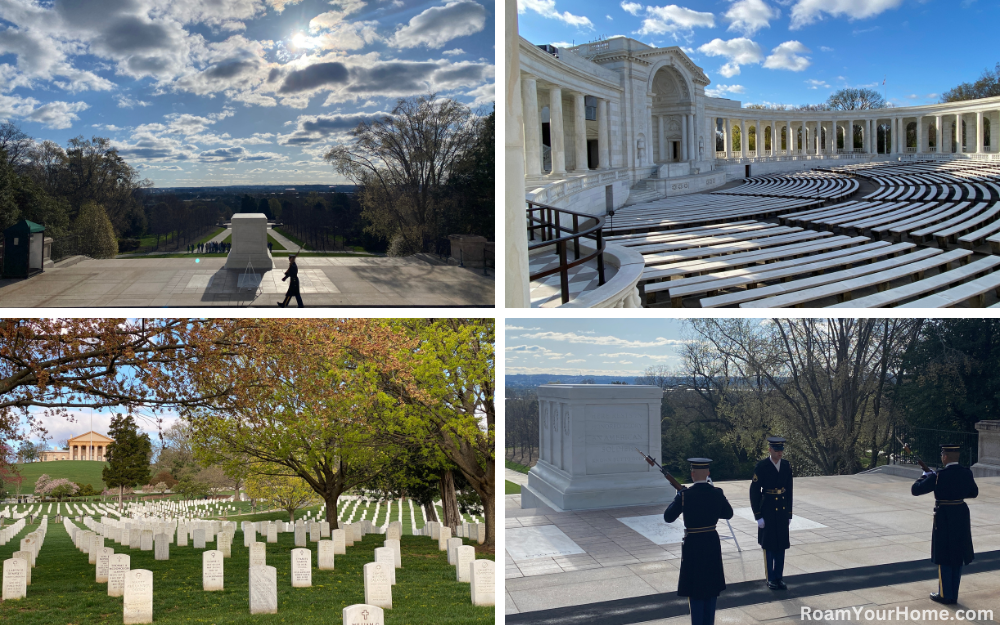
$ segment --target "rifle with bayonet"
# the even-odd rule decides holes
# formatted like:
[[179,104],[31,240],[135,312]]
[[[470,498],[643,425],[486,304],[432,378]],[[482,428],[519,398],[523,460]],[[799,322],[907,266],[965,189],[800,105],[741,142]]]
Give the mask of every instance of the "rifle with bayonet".
[[649,465],[657,467],[672,486],[679,491],[687,489],[678,480],[651,457],[636,448],[636,451],[641,454]]
[[903,443],[903,441],[896,437],[899,442],[904,444],[902,450],[904,453],[912,455],[914,460],[916,461],[924,472],[934,472],[924,461],[914,454],[907,443]]

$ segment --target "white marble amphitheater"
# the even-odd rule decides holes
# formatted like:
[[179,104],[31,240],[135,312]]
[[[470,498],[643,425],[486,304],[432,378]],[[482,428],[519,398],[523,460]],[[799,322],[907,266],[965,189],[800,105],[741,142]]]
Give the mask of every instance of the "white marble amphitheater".
[[1000,286],[1000,98],[879,110],[783,111],[742,108],[740,102],[705,95],[710,81],[679,47],[653,48],[625,37],[556,50],[519,37],[515,0],[506,0],[506,306],[511,307],[889,307],[999,306]]

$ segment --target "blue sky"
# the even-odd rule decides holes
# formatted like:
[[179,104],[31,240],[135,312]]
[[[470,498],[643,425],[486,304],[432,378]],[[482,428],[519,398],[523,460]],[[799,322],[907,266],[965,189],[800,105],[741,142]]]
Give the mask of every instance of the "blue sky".
[[683,321],[675,319],[507,319],[505,327],[505,374],[624,375],[642,375],[648,366],[661,365],[675,369],[681,364],[680,350],[684,343],[692,338]]
[[434,92],[477,106],[491,107],[494,96],[494,2],[475,0],[0,0],[0,120],[11,119],[37,140],[52,140],[64,146],[70,137],[99,135],[111,138],[124,158],[160,187],[228,184],[345,183],[321,157],[331,145],[348,140],[347,133],[360,122],[391,111],[397,98]]
[[938,102],[941,93],[960,83],[976,80],[984,68],[993,68],[1000,58],[996,44],[996,27],[1000,22],[1000,4],[994,0],[730,0],[687,1],[676,4],[583,0],[519,0],[519,27],[521,36],[536,44],[584,43],[603,37],[623,35],[657,47],[681,46],[712,80],[708,93],[751,103],[800,104],[824,102],[833,90],[849,86],[881,89],[884,78],[886,98],[897,107]]

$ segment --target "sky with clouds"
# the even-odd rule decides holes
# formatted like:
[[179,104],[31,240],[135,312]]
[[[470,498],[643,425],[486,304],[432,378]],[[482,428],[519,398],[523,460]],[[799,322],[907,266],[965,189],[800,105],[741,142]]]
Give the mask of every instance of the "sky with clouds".
[[505,327],[505,374],[618,375],[642,375],[648,366],[659,365],[676,368],[681,364],[680,348],[693,337],[681,319],[507,319]]
[[994,45],[975,45],[977,36],[992,42],[991,27],[978,32],[977,25],[1000,24],[1000,2],[979,0],[693,0],[664,6],[629,1],[561,0],[519,0],[519,33],[531,43],[561,46],[620,35],[627,36],[656,47],[681,46],[712,80],[707,95],[755,103],[797,105],[823,102],[835,90],[845,87],[885,88],[886,99],[898,107],[938,102],[941,93],[963,82],[973,81],[999,61]]
[[71,136],[109,136],[121,155],[159,187],[241,184],[332,184],[344,182],[321,157],[331,145],[344,142],[355,125],[391,111],[397,98],[431,93],[452,97],[477,108],[493,105],[495,77],[495,3],[477,0],[0,0],[0,120],[12,120],[36,140],[50,139],[64,146]]
[[[91,422],[96,433],[107,435],[112,419],[115,413],[125,413],[124,410],[105,409],[101,410],[79,409],[70,409],[65,417],[45,417],[41,409],[31,409],[32,414],[47,430],[45,449],[61,449],[60,444],[67,439],[91,431]],[[159,431],[164,431],[179,420],[179,416],[175,411],[167,410],[162,412],[149,409],[138,408],[133,414],[139,430],[148,434],[155,447],[159,439]],[[39,436],[30,436],[31,440],[39,443]],[[22,419],[22,427],[26,427],[26,422]]]

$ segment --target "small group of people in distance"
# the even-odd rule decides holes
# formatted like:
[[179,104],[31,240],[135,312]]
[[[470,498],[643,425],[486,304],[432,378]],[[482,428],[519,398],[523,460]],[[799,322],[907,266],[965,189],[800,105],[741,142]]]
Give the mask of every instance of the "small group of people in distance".
[[187,246],[187,253],[229,253],[232,244],[223,242],[207,242],[205,243],[193,244]]
[[[715,528],[720,519],[732,519],[734,512],[723,491],[712,484],[709,477],[709,465],[713,460],[706,458],[690,458],[692,486],[680,489],[664,513],[664,520],[670,524],[683,513],[685,530],[677,594],[689,599],[692,625],[714,625],[717,597],[726,588],[720,538]],[[971,470],[959,464],[959,445],[941,445],[941,470],[928,470],[910,487],[913,496],[935,493],[935,502],[931,552],[932,562],[938,565],[938,592],[930,594],[930,600],[947,605],[956,604],[963,566],[974,560],[969,508],[964,500],[978,497],[978,489]],[[752,510],[758,525],[758,542],[766,555],[765,582],[768,588],[775,591],[788,589],[783,580],[784,553],[790,547],[789,530],[793,516],[792,475],[789,461],[782,459],[785,439],[780,437],[768,437],[769,456],[758,462],[751,482],[749,496]]]

